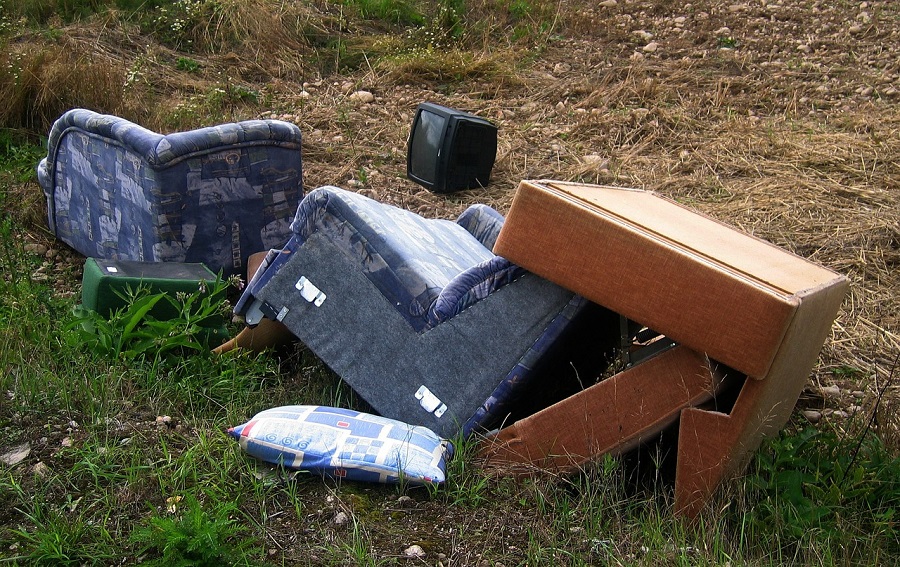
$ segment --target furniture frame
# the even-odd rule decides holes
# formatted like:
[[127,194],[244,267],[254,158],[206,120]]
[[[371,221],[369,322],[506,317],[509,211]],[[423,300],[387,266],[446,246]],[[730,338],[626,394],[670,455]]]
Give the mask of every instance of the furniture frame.
[[[492,466],[572,471],[603,454],[621,452],[655,437],[667,423],[678,424],[675,512],[694,518],[724,479],[741,471],[765,436],[777,432],[790,417],[849,286],[846,278],[764,241],[741,232],[654,193],[622,188],[556,181],[522,181],[495,247],[496,253],[680,344],[565,400],[506,428],[487,440],[481,454]],[[739,392],[733,403],[719,395],[723,383],[737,383]]]

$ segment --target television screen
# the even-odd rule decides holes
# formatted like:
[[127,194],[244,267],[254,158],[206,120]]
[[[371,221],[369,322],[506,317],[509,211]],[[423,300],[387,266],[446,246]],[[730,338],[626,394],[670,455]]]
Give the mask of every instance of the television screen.
[[410,152],[411,160],[410,167],[417,177],[429,183],[434,183],[442,144],[443,135],[447,121],[445,117],[427,110],[422,110],[419,115],[414,125],[414,131],[410,142],[412,146]]
[[418,108],[411,129],[408,147],[407,172],[409,178],[434,192],[447,193],[457,190],[487,186],[496,156],[497,142],[497,128],[487,120],[471,114],[432,103],[421,103]]

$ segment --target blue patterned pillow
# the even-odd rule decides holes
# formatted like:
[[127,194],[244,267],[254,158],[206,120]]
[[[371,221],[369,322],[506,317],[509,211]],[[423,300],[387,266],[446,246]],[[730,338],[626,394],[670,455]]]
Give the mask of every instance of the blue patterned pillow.
[[439,484],[445,481],[446,460],[452,456],[453,446],[425,427],[410,425],[399,421],[341,408],[296,405],[272,408],[259,413],[246,423],[229,429],[228,433],[239,442],[242,449],[248,454],[266,462],[325,475],[332,478],[397,484],[401,479],[414,484]]

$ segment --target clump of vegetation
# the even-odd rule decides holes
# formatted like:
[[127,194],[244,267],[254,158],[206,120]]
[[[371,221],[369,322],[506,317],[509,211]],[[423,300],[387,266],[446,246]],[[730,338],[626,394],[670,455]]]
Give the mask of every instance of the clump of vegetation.
[[[225,297],[227,288],[236,284],[234,279],[225,280],[219,278],[208,284],[202,283],[200,289],[192,293],[179,292],[174,296],[164,292],[152,293],[145,287],[114,291],[126,305],[105,316],[80,305],[73,310],[73,319],[65,328],[72,332],[68,335],[73,345],[82,345],[97,354],[114,358],[132,359],[150,354],[160,358],[174,351],[201,353],[209,350],[211,341],[223,341],[227,333],[224,327],[224,318],[229,310]],[[158,318],[154,313],[170,313],[172,317]]]
[[900,552],[900,528],[896,519],[900,510],[900,456],[892,455],[877,436],[865,433],[859,438],[839,436],[832,431],[807,428],[795,433],[783,433],[758,453],[753,473],[747,479],[750,489],[750,500],[754,502],[749,515],[755,532],[781,534],[783,545],[792,547],[798,543],[821,537],[837,542],[871,537],[873,542],[884,542],[885,546],[871,549],[872,555],[895,556]]
[[190,566],[210,567],[251,564],[250,558],[260,550],[254,546],[254,540],[246,538],[248,530],[237,516],[239,512],[233,503],[219,503],[208,512],[192,494],[183,499],[172,499],[171,512],[167,511],[163,515],[151,517],[145,524],[132,532],[131,541],[140,545],[139,554],[144,555],[152,552],[155,556],[145,560],[143,564],[149,565],[186,567]]

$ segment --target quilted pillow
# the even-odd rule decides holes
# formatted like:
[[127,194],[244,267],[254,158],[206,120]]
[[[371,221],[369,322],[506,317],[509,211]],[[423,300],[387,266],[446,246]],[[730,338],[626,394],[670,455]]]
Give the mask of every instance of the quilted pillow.
[[270,463],[321,474],[333,478],[397,484],[401,479],[414,484],[439,484],[445,481],[446,460],[452,456],[453,446],[427,428],[347,409],[319,406],[296,405],[272,408],[259,413],[245,424],[228,429],[228,434],[237,440],[247,454]]

